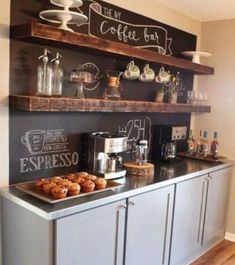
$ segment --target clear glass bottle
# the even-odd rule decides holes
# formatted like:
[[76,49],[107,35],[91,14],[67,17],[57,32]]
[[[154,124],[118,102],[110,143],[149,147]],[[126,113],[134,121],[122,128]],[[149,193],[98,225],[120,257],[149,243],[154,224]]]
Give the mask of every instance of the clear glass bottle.
[[50,63],[49,62],[48,53],[50,53],[50,51],[46,49],[45,48],[44,52],[45,53],[38,58],[42,62],[38,65],[37,70],[37,90],[36,95],[41,96],[51,96],[52,94],[52,67]]
[[203,152],[203,141],[202,134],[202,130],[200,130],[200,133],[198,139],[196,141],[196,156],[201,156]]
[[52,95],[58,97],[62,95],[63,80],[64,74],[63,69],[60,64],[60,58],[62,57],[57,51],[55,58],[50,61],[55,63],[53,64],[52,68],[52,72],[53,76],[52,81]]
[[216,159],[218,158],[219,144],[218,139],[217,141],[218,137],[218,133],[216,132],[214,132],[214,138],[212,142],[211,143],[211,148],[210,152],[211,158]]
[[192,130],[190,130],[189,137],[188,142],[187,140],[188,146],[187,154],[188,153],[190,155],[194,155],[195,153],[196,146],[196,142],[193,136]]
[[209,155],[209,144],[207,138],[208,136],[207,131],[204,131],[203,140],[203,156],[206,157]]

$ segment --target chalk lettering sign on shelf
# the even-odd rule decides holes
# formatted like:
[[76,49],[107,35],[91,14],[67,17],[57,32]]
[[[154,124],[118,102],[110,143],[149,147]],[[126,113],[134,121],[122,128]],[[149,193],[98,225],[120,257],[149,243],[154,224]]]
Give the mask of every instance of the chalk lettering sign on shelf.
[[22,144],[27,149],[29,153],[29,157],[20,158],[20,173],[24,173],[32,171],[37,171],[45,169],[62,168],[67,167],[74,166],[78,165],[79,161],[79,154],[76,152],[70,152],[68,139],[64,132],[63,128],[56,130],[33,130],[27,131],[20,139]]
[[[151,48],[161,54],[167,55],[171,55],[172,53],[171,49],[172,39],[169,35],[168,30],[162,26],[143,24],[133,24],[122,20],[122,13],[114,9],[105,7],[100,3],[93,1],[86,1],[89,3],[88,20],[88,34],[95,37],[99,37],[128,44],[140,48]],[[78,25],[78,27],[86,25],[84,24]]]
[[119,125],[118,130],[119,133],[124,134],[127,136],[128,140],[127,139],[128,149],[129,154],[133,148],[133,147],[137,141],[141,139],[145,139],[148,140],[149,146],[149,150],[150,148],[152,137],[151,129],[152,127],[152,122],[150,118],[146,116],[145,118],[141,119],[134,119],[128,120],[126,124]]

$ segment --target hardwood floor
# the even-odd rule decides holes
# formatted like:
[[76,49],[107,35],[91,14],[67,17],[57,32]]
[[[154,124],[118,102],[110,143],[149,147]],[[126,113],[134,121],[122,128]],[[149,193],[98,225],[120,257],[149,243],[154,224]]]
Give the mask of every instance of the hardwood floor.
[[223,241],[212,249],[206,253],[201,257],[190,265],[235,265],[235,243],[227,240],[225,240]]

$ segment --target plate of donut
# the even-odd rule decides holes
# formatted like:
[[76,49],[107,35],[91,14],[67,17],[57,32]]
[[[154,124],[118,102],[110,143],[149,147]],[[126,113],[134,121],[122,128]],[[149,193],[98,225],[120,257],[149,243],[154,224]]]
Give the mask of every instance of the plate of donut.
[[15,185],[16,188],[43,201],[51,204],[80,197],[98,193],[118,188],[124,185],[117,182],[110,180],[106,180],[103,178],[90,174],[86,172],[79,172],[75,173],[69,174],[62,176],[56,176],[49,178],[41,178],[37,180],[18,184]]

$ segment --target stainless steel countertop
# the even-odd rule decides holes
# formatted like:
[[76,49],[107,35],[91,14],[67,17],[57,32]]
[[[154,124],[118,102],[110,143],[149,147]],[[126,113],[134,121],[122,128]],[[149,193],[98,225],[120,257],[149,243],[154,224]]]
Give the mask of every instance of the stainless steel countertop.
[[114,190],[101,192],[100,194],[89,195],[79,198],[77,198],[51,205],[24,193],[18,190],[13,186],[2,188],[0,191],[0,195],[5,198],[48,220],[52,220],[60,218],[109,203],[120,200],[162,187],[170,185],[202,175],[228,167],[235,165],[235,161],[225,160],[223,162],[213,163],[203,162],[195,160],[185,159],[179,162],[171,164],[163,163],[157,163],[155,166],[155,173],[153,177],[144,177],[126,176],[124,179],[115,180],[124,185]]

